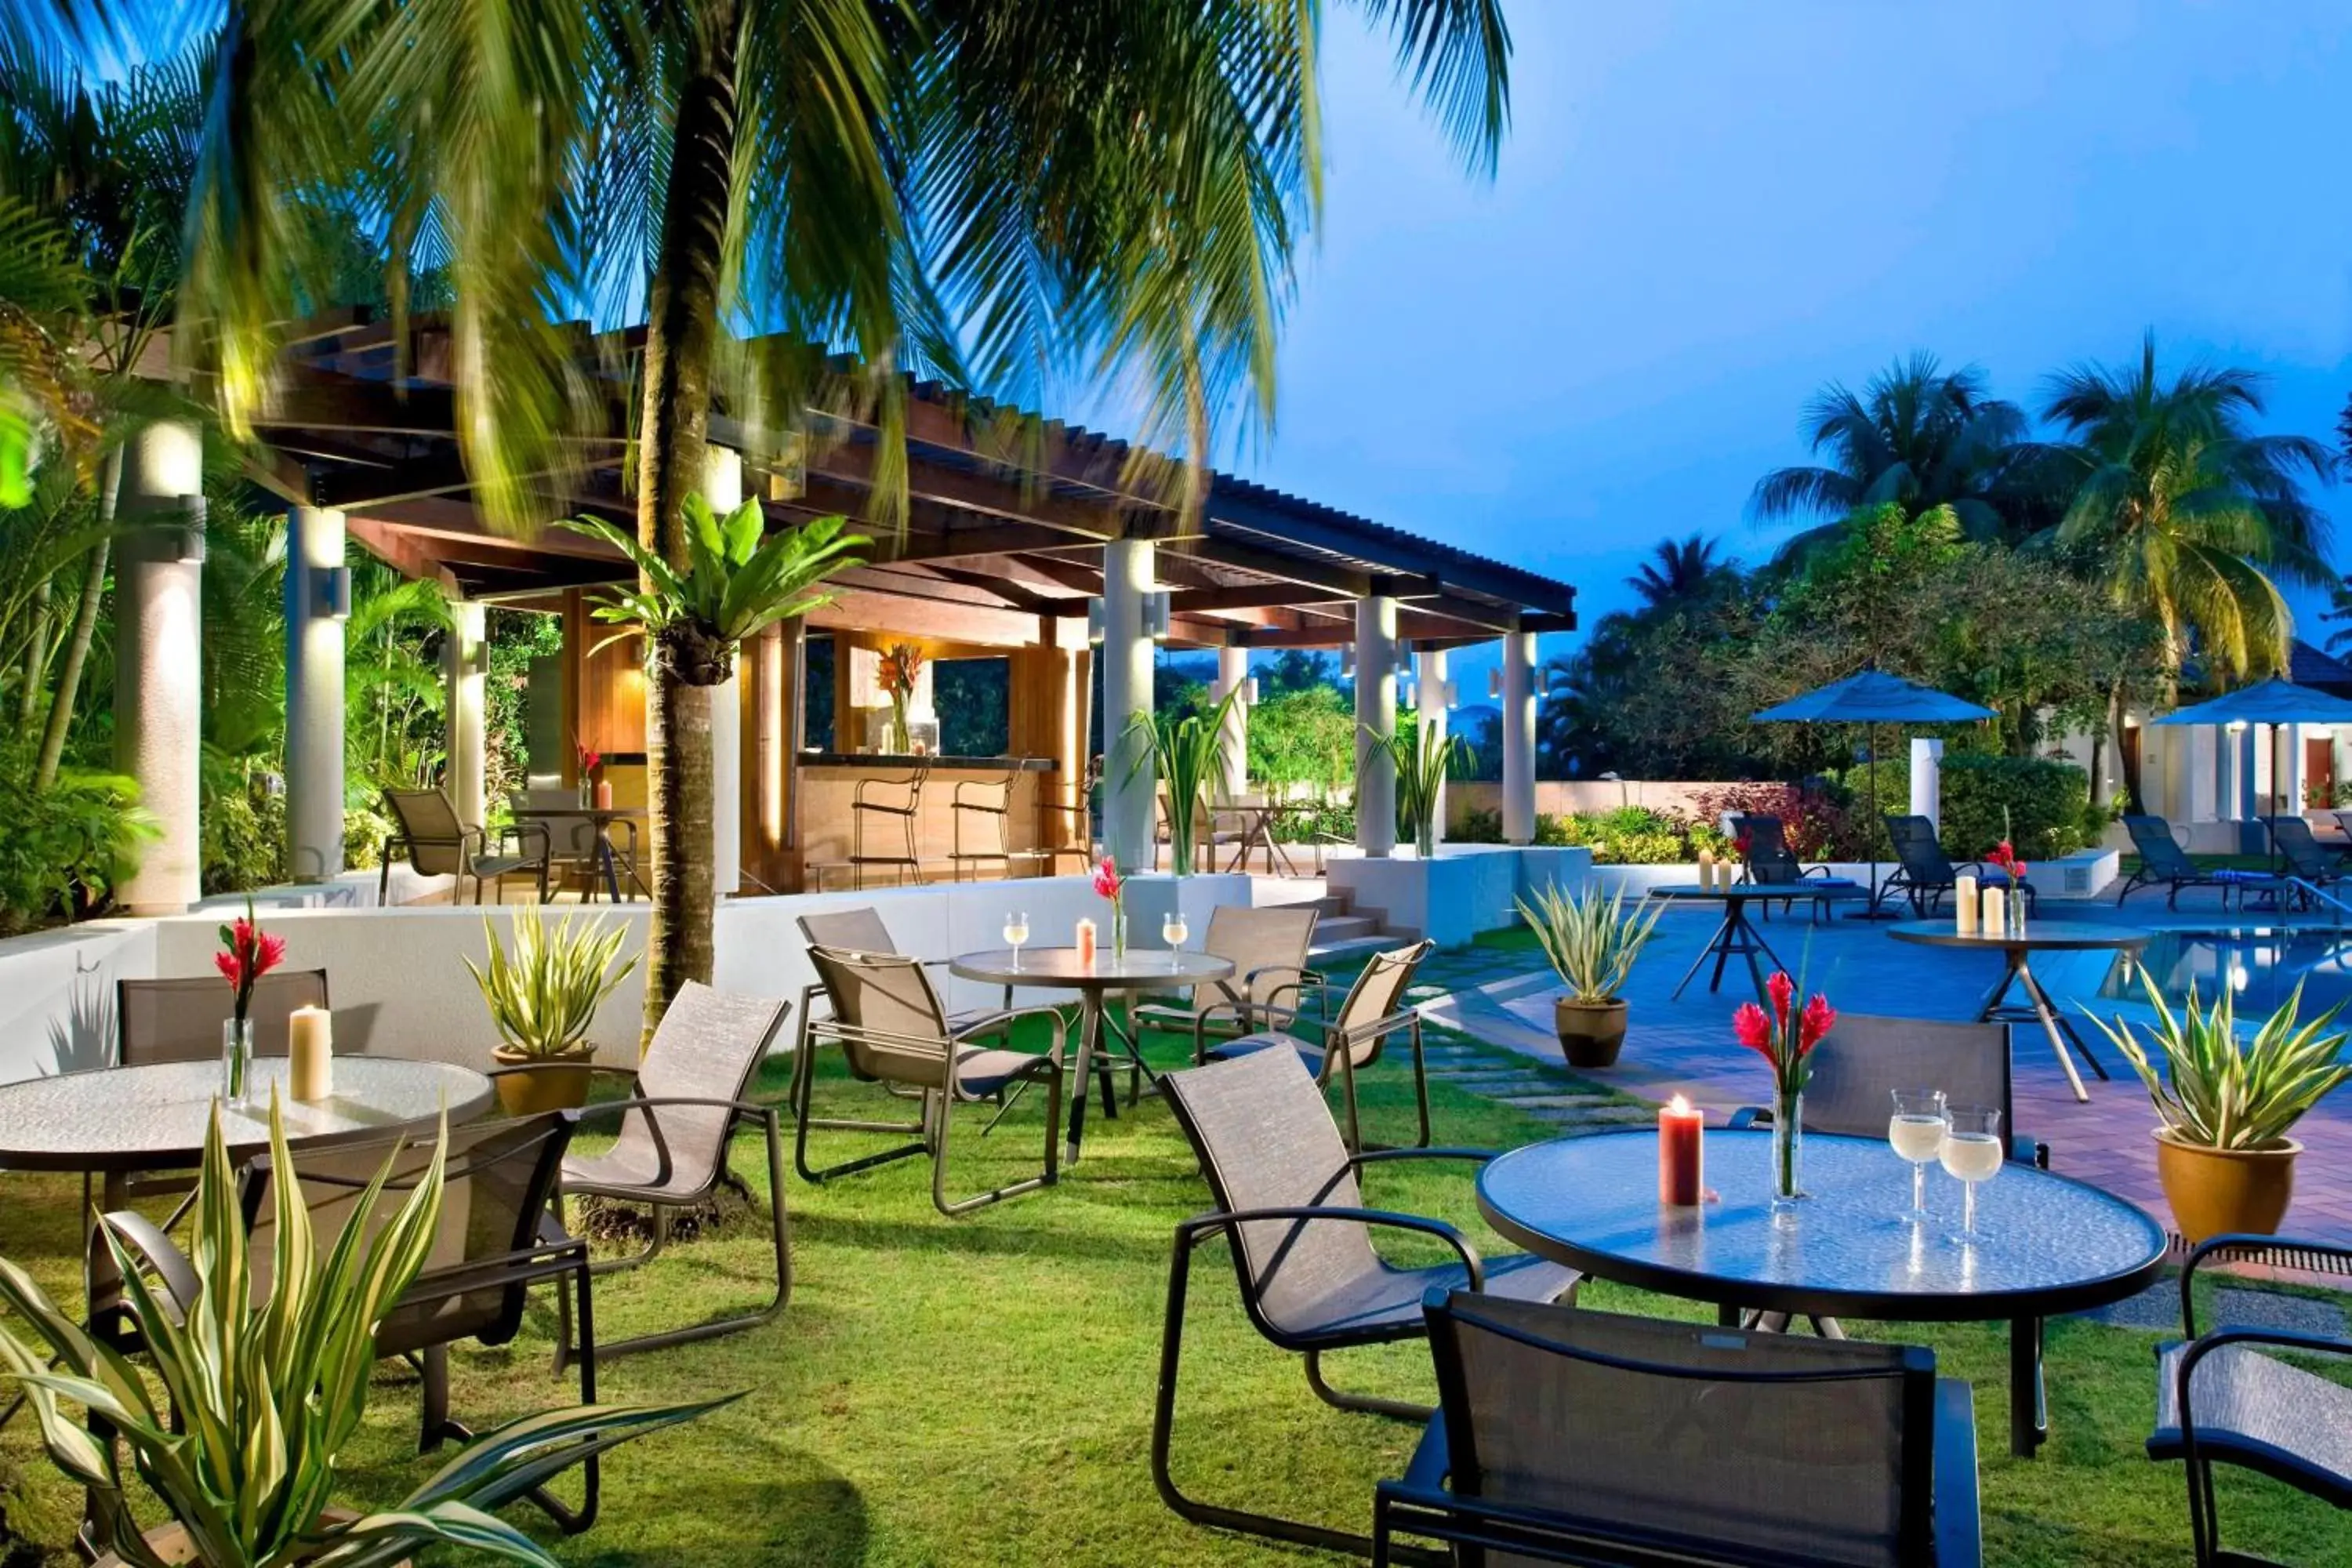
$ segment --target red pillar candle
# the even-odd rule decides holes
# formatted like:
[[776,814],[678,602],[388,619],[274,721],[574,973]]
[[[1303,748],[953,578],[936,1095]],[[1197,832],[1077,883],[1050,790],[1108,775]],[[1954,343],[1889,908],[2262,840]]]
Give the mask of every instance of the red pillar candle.
[[1666,1205],[1695,1206],[1703,1202],[1703,1115],[1678,1094],[1660,1112],[1659,1142],[1659,1201]]
[[1076,923],[1075,940],[1078,963],[1091,969],[1095,960],[1097,948],[1097,928],[1095,921],[1081,918]]

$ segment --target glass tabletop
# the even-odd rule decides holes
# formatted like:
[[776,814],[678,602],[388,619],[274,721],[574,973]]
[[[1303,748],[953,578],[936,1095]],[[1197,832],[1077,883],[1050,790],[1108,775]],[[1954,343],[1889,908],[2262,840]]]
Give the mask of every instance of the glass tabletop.
[[1953,921],[1904,922],[1887,928],[1887,934],[1896,940],[1925,945],[1966,948],[2050,950],[2053,951],[2126,950],[2146,947],[2154,934],[2149,931],[2099,922],[2029,918],[2021,929],[2012,926],[1997,934],[1979,930],[1961,934]]
[[1076,947],[1024,947],[1017,955],[1009,948],[958,955],[950,962],[950,973],[960,977],[989,983],[1088,990],[1116,990],[1197,984],[1229,978],[1236,970],[1232,961],[1196,952],[1130,947],[1123,959],[1117,958],[1107,944],[1098,948],[1091,960],[1082,962]]
[[1709,1129],[1705,1135],[1705,1182],[1721,1199],[1695,1208],[1663,1207],[1657,1200],[1657,1135],[1646,1131],[1557,1140],[1514,1151],[1486,1164],[1476,1184],[1481,1211],[1501,1234],[1529,1250],[1597,1276],[1689,1299],[1762,1310],[1922,1321],[1969,1321],[2044,1316],[2101,1305],[2137,1293],[2156,1278],[2168,1241],[2158,1223],[2133,1205],[2084,1184],[2011,1161],[1978,1190],[1979,1240],[1959,1245],[1961,1186],[1931,1165],[1927,1187],[1930,1224],[1916,1227],[1901,1219],[1910,1202],[1910,1168],[1880,1140],[1808,1133],[1801,1154],[1807,1200],[1777,1215],[1768,1205],[1769,1132]]

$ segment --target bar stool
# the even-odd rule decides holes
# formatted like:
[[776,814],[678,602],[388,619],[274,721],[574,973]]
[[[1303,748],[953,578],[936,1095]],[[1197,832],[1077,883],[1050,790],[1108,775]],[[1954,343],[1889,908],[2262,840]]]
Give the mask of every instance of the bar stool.
[[[954,880],[961,881],[966,865],[971,865],[976,881],[983,866],[994,862],[1009,878],[1011,858],[1008,833],[1009,810],[1014,784],[1014,775],[1009,772],[1001,781],[959,780],[951,796],[952,848],[950,856]],[[976,814],[981,820],[972,826],[976,843],[985,846],[992,841],[993,847],[967,847],[964,837],[966,813]]]
[[[852,812],[853,842],[850,861],[855,887],[862,890],[866,866],[898,868],[900,885],[920,881],[920,863],[917,849],[917,828],[922,792],[931,764],[927,759],[918,763],[910,778],[901,780],[868,778],[858,781],[853,795]],[[867,825],[876,817],[876,832],[890,837],[894,821],[903,854],[869,853],[866,845]],[[887,792],[905,791],[903,800],[891,798]]]
[[1065,855],[1078,858],[1081,872],[1091,868],[1094,863],[1092,796],[1103,775],[1104,758],[1097,754],[1089,761],[1079,785],[1075,805],[1044,801],[1038,805],[1041,814],[1066,817],[1068,840],[1041,851],[1050,871],[1053,861]]

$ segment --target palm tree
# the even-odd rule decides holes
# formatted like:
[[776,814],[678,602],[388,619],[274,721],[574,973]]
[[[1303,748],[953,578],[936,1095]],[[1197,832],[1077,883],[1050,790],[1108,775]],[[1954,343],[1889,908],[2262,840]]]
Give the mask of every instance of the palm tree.
[[[1189,482],[1228,403],[1248,391],[1261,418],[1272,411],[1274,351],[1296,248],[1319,201],[1321,149],[1315,83],[1318,8],[1233,0],[688,0],[659,7],[511,0],[488,26],[477,1],[247,0],[222,38],[188,287],[213,333],[204,351],[234,430],[261,394],[288,307],[299,229],[271,195],[350,181],[350,148],[386,148],[364,174],[399,270],[420,245],[449,263],[460,426],[476,494],[506,527],[530,527],[551,516],[542,477],[563,469],[567,437],[612,435],[602,387],[583,375],[560,311],[646,300],[636,418],[638,542],[684,564],[684,500],[699,485],[714,396],[761,440],[759,408],[791,425],[820,380],[822,353],[754,353],[745,332],[846,352],[872,373],[856,386],[882,432],[881,495],[903,483],[901,369],[929,368],[965,384],[1016,390],[1074,363],[1131,375],[1145,392],[1152,438],[1181,436]],[[648,1029],[681,981],[711,973],[709,694],[656,666],[648,686],[654,912],[647,974]],[[1360,0],[1466,155],[1491,163],[1507,110],[1501,0]]]
[[1892,501],[1913,512],[1949,505],[1970,537],[1993,538],[2004,531],[2004,511],[1999,489],[2011,449],[2027,435],[2026,416],[2015,404],[1990,397],[1984,373],[1973,366],[1945,373],[1936,357],[1922,351],[1874,375],[1859,395],[1837,382],[1823,388],[1807,405],[1803,426],[1812,451],[1829,457],[1829,466],[1783,468],[1763,477],[1751,493],[1748,510],[1759,522],[1812,517],[1831,520],[1793,538],[1781,551],[1783,560],[1804,552],[1838,531],[1845,518],[1865,508]]
[[1654,561],[1644,562],[1626,582],[1643,598],[1644,610],[1657,610],[1710,598],[1727,585],[1738,571],[1735,565],[1719,554],[1719,542],[1695,531],[1683,541],[1663,540],[1653,547]]
[[[2116,605],[2161,626],[2165,678],[2174,682],[2193,647],[2214,676],[2246,679],[2286,669],[2293,617],[2270,574],[2317,588],[2331,585],[2326,519],[2303,494],[2303,482],[2332,479],[2337,461],[2323,444],[2302,436],[2252,435],[2247,424],[2264,412],[2261,376],[2246,370],[2192,364],[2167,382],[2158,377],[2155,336],[2149,331],[2137,361],[2121,371],[2096,363],[2077,366],[2051,378],[2043,415],[2071,437],[2030,452],[2033,465],[2064,479],[2068,499],[2061,521],[2035,541],[2107,592]],[[2110,698],[2110,727],[2120,757],[2124,697],[2119,685]],[[2126,786],[2137,800],[2137,779],[2126,778]]]

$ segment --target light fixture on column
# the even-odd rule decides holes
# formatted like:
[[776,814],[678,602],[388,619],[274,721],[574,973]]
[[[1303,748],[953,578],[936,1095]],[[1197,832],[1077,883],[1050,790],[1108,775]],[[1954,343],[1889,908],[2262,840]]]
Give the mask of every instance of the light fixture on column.
[[1459,707],[1460,700],[1458,680],[1450,677],[1443,682],[1442,705],[1450,710]]
[[1260,698],[1260,686],[1258,679],[1253,676],[1246,679],[1244,684],[1245,705],[1252,706],[1259,705]]
[[1488,688],[1490,699],[1499,700],[1503,694],[1503,680],[1501,669],[1497,668],[1489,670]]
[[169,551],[171,559],[183,565],[201,565],[206,558],[206,537],[207,502],[201,494],[191,493],[180,497],[180,519],[168,531],[164,546]]
[[1100,645],[1106,638],[1106,611],[1104,599],[1097,596],[1087,599],[1087,639],[1090,644]]
[[1550,688],[1549,667],[1539,667],[1533,672],[1533,689],[1538,696],[1549,696]]
[[352,574],[349,566],[313,568],[312,591],[312,611],[318,617],[341,621],[348,620],[352,613]]
[[1166,641],[1171,633],[1172,612],[1171,595],[1164,589],[1143,595],[1144,621],[1148,634],[1153,641]]
[[1351,679],[1355,672],[1355,660],[1353,645],[1341,647],[1340,656],[1340,674],[1343,679]]
[[1398,680],[1397,700],[1400,705],[1407,707],[1416,706],[1415,698],[1417,684],[1413,677],[1407,675]]

